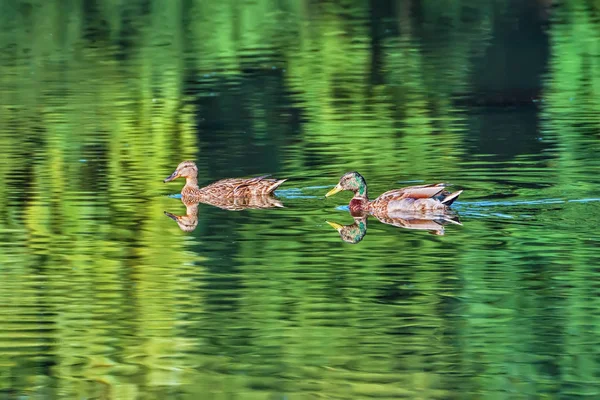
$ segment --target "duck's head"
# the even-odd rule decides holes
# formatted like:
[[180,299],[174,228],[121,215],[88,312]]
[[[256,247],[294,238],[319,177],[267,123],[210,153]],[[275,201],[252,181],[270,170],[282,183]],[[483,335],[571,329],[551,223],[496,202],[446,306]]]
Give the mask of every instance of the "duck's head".
[[195,162],[187,160],[189,161],[184,161],[179,164],[174,172],[168,177],[163,181],[166,183],[181,177],[188,178],[197,178],[198,170]]
[[363,177],[357,172],[346,172],[340,179],[338,184],[324,196],[329,197],[341,191],[346,190],[351,191],[357,195],[365,197],[367,196],[367,190],[366,183]]
[[364,237],[366,233],[367,229],[366,218],[359,219],[355,219],[355,223],[348,225],[341,225],[334,222],[326,221],[329,225],[338,231],[340,237],[343,241],[351,244],[355,244],[361,241]]
[[179,216],[165,211],[164,214],[168,217],[176,221],[180,229],[185,232],[191,232],[196,229],[198,222],[198,218],[196,214]]

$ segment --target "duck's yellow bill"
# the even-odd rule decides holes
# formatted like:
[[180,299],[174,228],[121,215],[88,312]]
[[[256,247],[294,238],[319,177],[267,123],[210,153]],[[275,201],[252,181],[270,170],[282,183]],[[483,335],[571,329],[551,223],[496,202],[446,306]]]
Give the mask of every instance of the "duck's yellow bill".
[[328,197],[333,195],[343,190],[338,183],[333,189],[326,193],[325,197]]
[[329,225],[338,231],[340,231],[343,227],[343,226],[334,222],[326,221]]

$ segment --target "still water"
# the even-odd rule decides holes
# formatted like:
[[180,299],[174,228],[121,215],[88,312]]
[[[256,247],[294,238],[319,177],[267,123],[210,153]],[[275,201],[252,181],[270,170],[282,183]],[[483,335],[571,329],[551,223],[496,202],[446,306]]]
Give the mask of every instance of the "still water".
[[[8,1],[0,2],[0,237],[0,398],[12,399],[514,399],[600,398],[600,238],[600,26],[597,3],[576,0],[552,6],[549,1],[429,1],[292,1]],[[395,226],[370,217],[358,243],[346,243],[326,221],[349,226],[348,192],[324,199],[344,171],[361,171],[373,197],[389,189],[424,183],[447,182],[464,192],[454,206],[462,223],[444,225],[443,235]],[[200,185],[226,177],[269,175],[289,179],[277,192],[279,207],[233,211],[201,203],[189,212],[191,232],[184,231],[163,212],[184,216],[187,210],[178,197],[182,182],[162,183],[185,158],[198,162]]]

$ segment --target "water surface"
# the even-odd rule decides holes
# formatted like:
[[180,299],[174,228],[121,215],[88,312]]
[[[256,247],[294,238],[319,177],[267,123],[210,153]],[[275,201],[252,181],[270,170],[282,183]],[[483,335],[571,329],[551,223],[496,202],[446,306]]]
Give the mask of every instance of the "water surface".
[[[598,283],[600,199],[600,64],[598,8],[583,0],[550,7],[545,1],[450,2],[443,7],[428,1],[375,2],[243,2],[165,1],[29,2],[13,0],[0,3],[0,236],[0,398],[366,399],[599,398],[600,287]],[[395,227],[370,217],[366,234],[357,244],[345,243],[326,221],[352,225],[347,192],[325,199],[324,194],[350,169],[363,173],[372,196],[405,185],[445,182],[465,191],[454,205],[463,225],[445,225],[444,235]],[[202,185],[224,177],[270,175],[289,179],[276,194],[285,208],[230,211],[199,204],[196,229],[187,233],[163,213],[186,214],[179,197],[180,183],[161,183],[185,158],[197,161]]]

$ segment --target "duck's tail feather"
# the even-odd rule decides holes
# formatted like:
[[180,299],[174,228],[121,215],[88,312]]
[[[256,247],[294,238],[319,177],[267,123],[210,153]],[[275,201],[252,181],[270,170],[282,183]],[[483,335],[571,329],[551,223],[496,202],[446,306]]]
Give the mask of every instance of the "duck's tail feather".
[[444,216],[442,219],[443,221],[454,224],[462,226],[462,224],[458,218],[457,216]]
[[265,192],[265,193],[269,194],[274,192],[278,187],[286,181],[288,180],[286,179],[280,179],[282,180],[278,180],[275,182],[270,186],[269,186]]
[[450,194],[444,198],[441,202],[443,204],[449,206],[456,200],[463,191],[464,190],[460,190]]

